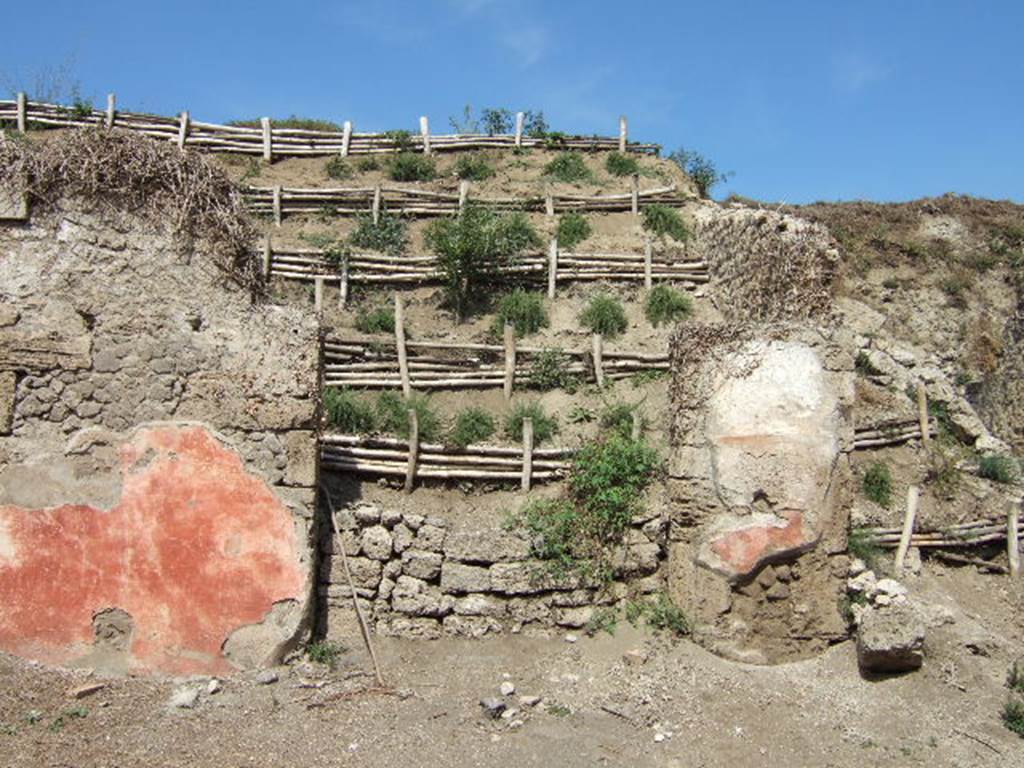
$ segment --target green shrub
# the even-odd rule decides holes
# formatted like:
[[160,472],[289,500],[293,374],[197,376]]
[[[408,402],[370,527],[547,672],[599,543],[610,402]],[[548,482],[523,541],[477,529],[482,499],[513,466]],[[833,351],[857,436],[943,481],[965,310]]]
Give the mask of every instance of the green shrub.
[[471,444],[481,443],[494,435],[496,427],[493,417],[486,411],[476,407],[470,407],[459,412],[457,416],[449,438],[452,445],[463,448]]
[[481,110],[481,121],[484,131],[491,136],[510,133],[513,129],[514,123],[514,117],[510,110],[503,108],[485,108]]
[[516,402],[511,410],[507,415],[505,421],[505,434],[508,439],[517,442],[522,440],[522,426],[525,418],[531,418],[533,423],[533,430],[534,444],[538,445],[551,439],[559,430],[557,418],[547,415],[540,403],[536,401],[528,402]]
[[395,147],[394,151],[397,153],[407,153],[413,150],[414,145],[411,132],[403,129],[397,129],[384,132],[384,137],[394,143]]
[[875,541],[873,537],[868,531],[861,529],[853,529],[848,536],[848,552],[850,556],[862,560],[869,569],[879,573],[882,569],[882,558],[885,552]]
[[328,387],[323,391],[324,408],[329,424],[343,432],[351,434],[363,434],[375,432],[377,424],[375,414],[371,405],[362,400],[354,393],[346,388]]
[[326,173],[329,178],[338,180],[349,179],[353,176],[353,169],[347,160],[339,156],[334,156],[326,163],[325,168]]
[[590,619],[584,627],[584,631],[588,636],[592,637],[603,631],[609,635],[614,636],[618,620],[618,609],[612,605],[607,607],[597,608],[593,613]]
[[601,415],[599,423],[603,431],[616,433],[628,439],[632,434],[634,414],[638,414],[637,418],[641,419],[641,431],[643,431],[645,421],[639,410],[639,404],[632,404],[624,402],[617,402],[606,406]]
[[648,604],[644,613],[646,622],[655,632],[666,631],[680,637],[690,633],[690,624],[685,614],[671,599],[666,593],[659,593],[654,601]]
[[591,236],[592,230],[590,223],[581,213],[571,212],[565,214],[559,218],[556,235],[559,248],[571,249]]
[[436,219],[426,228],[425,239],[427,246],[438,256],[446,299],[460,319],[464,319],[473,305],[485,297],[487,288],[498,280],[500,266],[511,264],[520,253],[528,248],[540,246],[541,240],[526,217],[519,213],[502,215],[479,205],[467,204],[457,218]]
[[993,455],[980,457],[978,463],[978,473],[980,477],[1002,484],[1012,484],[1016,478],[1018,468],[1014,458],[1006,456]]
[[532,364],[527,384],[530,388],[546,391],[560,388],[572,392],[578,384],[578,377],[569,372],[570,359],[561,349],[545,349],[538,354]]
[[592,175],[581,154],[572,152],[561,152],[544,167],[544,174],[560,182],[573,183],[591,179]]
[[584,525],[588,534],[596,541],[607,543],[615,541],[624,532],[640,502],[642,493],[652,478],[659,465],[657,454],[644,440],[635,441],[616,433],[612,433],[581,448],[574,457],[569,483],[571,497],[585,513]]
[[664,323],[669,323],[684,319],[692,313],[692,301],[689,295],[664,284],[660,284],[653,287],[647,297],[645,305],[645,314],[649,322],[656,327]]
[[407,400],[397,393],[385,390],[378,395],[375,412],[380,431],[391,433],[403,439],[409,439],[409,425],[408,410],[415,410],[417,417],[419,440],[426,442],[434,442],[440,440],[442,432],[440,419],[433,409],[428,396],[415,393]]
[[641,210],[643,229],[662,239],[669,237],[679,242],[683,242],[690,238],[690,233],[679,211],[668,206],[660,204],[645,205]]
[[524,112],[524,133],[528,136],[534,138],[542,138],[546,136],[549,130],[549,126],[544,117],[543,111],[538,111],[528,110]]
[[325,665],[334,670],[340,657],[345,651],[344,646],[327,640],[321,640],[310,643],[306,648],[307,657],[313,662]]
[[531,542],[532,554],[538,558],[545,561],[548,569],[559,576],[580,567],[581,543],[579,536],[580,518],[577,510],[571,501],[564,499],[537,499],[526,504],[514,519],[514,524],[525,529]]
[[713,162],[699,153],[681,148],[669,154],[668,159],[676,163],[694,182],[701,197],[707,198],[715,185],[726,182],[732,173],[721,173]]
[[608,155],[605,162],[605,167],[608,173],[614,176],[622,177],[635,175],[639,173],[640,168],[637,159],[629,155],[615,151]]
[[592,297],[579,318],[582,325],[594,333],[598,333],[608,338],[615,338],[627,330],[628,324],[622,304],[617,298],[608,294],[599,294]]
[[373,155],[362,157],[356,160],[356,167],[359,172],[368,172],[380,170],[381,164],[379,158]]
[[354,322],[355,328],[361,332],[369,334],[376,333],[395,333],[395,319],[393,307],[385,306],[378,306],[371,309],[361,309],[357,315]]
[[406,220],[402,217],[381,212],[377,223],[373,222],[372,214],[357,214],[356,229],[349,237],[349,244],[354,247],[369,249],[393,255],[401,255],[409,244],[408,228]]
[[495,175],[495,169],[486,155],[482,153],[472,153],[459,156],[454,166],[454,170],[457,177],[462,180],[481,181],[491,178]]
[[1018,700],[1009,699],[1004,706],[1002,717],[1003,722],[1006,727],[1018,735],[1024,738],[1024,703]]
[[542,294],[529,292],[521,289],[516,289],[500,297],[497,303],[496,314],[492,327],[492,334],[499,338],[502,338],[504,325],[510,322],[515,328],[515,333],[518,338],[535,333],[541,328],[549,326],[549,321]]
[[951,274],[947,275],[940,280],[939,286],[947,296],[950,306],[964,310],[968,305],[968,297],[975,284],[974,276],[965,269],[957,269]]
[[392,180],[401,182],[422,181],[431,181],[437,176],[436,164],[432,156],[419,153],[403,151],[390,159],[387,167],[389,176]]
[[892,488],[893,483],[890,468],[885,464],[878,461],[869,466],[864,475],[862,483],[862,487],[864,494],[867,498],[883,507],[888,508],[891,502]]

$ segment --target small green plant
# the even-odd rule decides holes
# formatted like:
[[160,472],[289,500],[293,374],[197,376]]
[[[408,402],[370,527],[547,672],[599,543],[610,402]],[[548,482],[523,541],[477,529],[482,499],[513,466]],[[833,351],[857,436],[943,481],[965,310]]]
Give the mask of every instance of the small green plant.
[[246,164],[246,168],[241,178],[242,183],[257,178],[262,174],[263,166],[260,160],[255,158],[249,158]]
[[82,719],[87,717],[88,709],[84,706],[78,706],[64,711],[55,718],[51,723],[49,727],[49,731],[56,732],[62,730],[68,721],[75,719]]
[[711,160],[697,152],[681,148],[669,154],[668,159],[676,163],[694,182],[701,197],[708,198],[712,189],[719,183],[724,183],[731,177],[732,173],[722,173]]
[[325,171],[328,177],[332,179],[341,180],[352,178],[354,172],[352,167],[348,161],[340,156],[334,156],[325,164]]
[[449,439],[452,445],[463,448],[471,444],[480,443],[492,437],[496,430],[495,420],[487,411],[477,407],[470,407],[458,412]]
[[363,333],[395,333],[395,321],[394,310],[389,306],[378,306],[368,309],[361,309],[356,316],[354,323],[356,329]]
[[408,245],[409,240],[407,223],[404,218],[382,212],[375,224],[370,214],[361,214],[357,216],[356,228],[349,237],[349,242],[353,247],[369,249],[393,255],[401,255]]
[[324,408],[329,424],[346,433],[353,434],[363,434],[372,433],[376,428],[376,420],[373,408],[349,389],[336,387],[328,387],[323,391]]
[[981,456],[978,461],[978,476],[1002,484],[1011,484],[1017,478],[1018,468],[1016,461],[1011,457],[998,455]]
[[637,159],[629,155],[616,151],[611,153],[606,157],[605,166],[608,173],[614,176],[621,177],[630,176],[638,174],[640,169]]
[[693,305],[689,295],[664,284],[660,284],[653,287],[647,297],[645,304],[645,314],[651,325],[657,327],[663,323],[672,323],[686,318],[692,313]]
[[593,422],[597,416],[596,412],[592,409],[581,405],[574,405],[569,411],[566,418],[569,423],[576,424]]
[[665,369],[649,369],[633,374],[630,378],[632,384],[634,388],[638,388],[654,382],[661,381],[669,376],[669,371]]
[[571,249],[591,236],[592,228],[585,216],[577,212],[569,212],[559,218],[556,235],[559,248]]
[[853,624],[855,619],[853,607],[857,605],[865,606],[869,604],[869,600],[864,592],[853,592],[851,593],[845,593],[839,598],[838,605],[838,609],[840,614],[848,624]]
[[356,169],[360,172],[370,172],[380,170],[381,166],[380,160],[375,156],[371,155],[371,156],[362,157],[356,160]]
[[548,704],[547,708],[547,712],[557,717],[566,717],[572,714],[571,709],[567,706],[557,702],[555,703]]
[[334,642],[326,640],[321,640],[310,643],[306,648],[306,653],[311,662],[327,665],[332,671],[336,666],[338,661],[345,651],[344,646]]
[[946,295],[951,306],[960,309],[968,307],[968,298],[975,283],[974,276],[968,271],[964,269],[957,269],[952,273],[945,276],[939,281],[939,286]]
[[389,140],[394,144],[394,151],[397,153],[407,153],[412,151],[414,146],[411,132],[403,129],[395,129],[384,132],[384,137]]
[[645,420],[639,410],[640,405],[623,402],[617,402],[607,405],[601,415],[599,424],[602,430],[613,432],[627,438],[631,436],[633,428],[634,413],[641,423],[641,434],[643,430]]
[[889,466],[881,462],[875,462],[865,471],[862,482],[862,487],[865,497],[884,508],[888,508],[891,502],[893,480]]
[[609,606],[596,609],[585,626],[584,631],[588,636],[592,637],[596,635],[600,632],[604,632],[611,636],[614,636],[618,620],[618,611],[615,607]]
[[592,179],[592,173],[585,163],[582,154],[571,152],[561,152],[544,167],[544,174],[558,181],[566,183],[574,183]]
[[534,389],[545,391],[556,389],[564,389],[571,392],[575,390],[578,384],[578,377],[569,372],[570,359],[561,349],[549,348],[538,353],[530,369],[528,381],[528,386]]
[[593,332],[601,334],[607,338],[614,338],[624,333],[628,326],[623,306],[617,298],[609,294],[597,294],[591,298],[579,319],[582,325]]
[[416,412],[419,440],[425,442],[434,442],[440,440],[442,435],[441,421],[428,396],[414,392],[409,399],[403,398],[400,394],[389,391],[379,393],[376,403],[375,414],[379,429],[393,434],[403,439],[409,439],[409,420],[408,411],[412,410]]
[[436,164],[432,156],[418,153],[403,151],[391,158],[388,163],[388,173],[390,178],[395,181],[405,182],[433,180],[437,174]]
[[850,556],[862,560],[869,569],[878,573],[882,568],[882,558],[885,552],[875,541],[869,532],[862,529],[853,529],[848,536],[848,552]]
[[1015,661],[1010,667],[1007,677],[1007,687],[1012,691],[1024,694],[1024,664],[1020,661]]
[[666,205],[658,204],[645,205],[641,210],[642,224],[644,230],[664,240],[667,236],[679,242],[683,242],[689,239],[691,235],[679,211]]
[[525,215],[518,213],[502,215],[479,205],[467,204],[457,218],[437,219],[429,225],[425,234],[426,244],[438,257],[447,303],[453,308],[460,319],[464,319],[472,308],[486,297],[487,289],[499,279],[501,266],[511,264],[525,249],[540,247],[540,239]]
[[664,631],[680,637],[690,633],[690,624],[684,612],[671,599],[666,593],[659,593],[654,601],[647,606],[645,613],[646,624],[656,632]]
[[1002,719],[1005,726],[1010,730],[1020,736],[1024,738],[1024,702],[1014,699],[1009,699],[1004,706],[1002,714]]
[[514,326],[516,337],[521,337],[535,333],[549,324],[548,316],[545,308],[543,294],[533,293],[520,289],[516,289],[511,292],[503,295],[497,300],[496,315],[492,327],[492,334],[496,337],[502,337],[504,325],[508,322]]
[[529,534],[533,554],[539,559],[543,560],[548,570],[556,575],[564,575],[579,567],[578,553],[579,543],[578,535],[580,522],[578,511],[568,499],[536,499],[526,504],[515,521],[516,525],[521,526]]
[[533,424],[534,445],[538,445],[551,439],[559,430],[557,419],[547,414],[539,402],[535,401],[526,402],[520,401],[515,404],[507,415],[505,421],[505,434],[508,439],[517,442],[522,440],[523,419],[530,418]]
[[454,165],[455,175],[461,180],[482,181],[495,176],[495,169],[487,156],[482,153],[472,153],[459,156]]

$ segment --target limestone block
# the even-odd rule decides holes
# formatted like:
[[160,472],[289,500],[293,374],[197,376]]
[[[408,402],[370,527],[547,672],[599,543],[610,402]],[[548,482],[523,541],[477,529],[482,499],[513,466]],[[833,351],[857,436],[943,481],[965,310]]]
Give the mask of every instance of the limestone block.
[[402,567],[405,574],[412,577],[428,581],[436,579],[441,572],[443,557],[440,553],[411,549],[407,549],[402,554]]
[[506,615],[508,610],[506,603],[498,598],[481,594],[471,594],[454,600],[454,614],[469,616],[483,616],[500,617]]
[[444,544],[444,551],[447,558],[468,563],[484,563],[507,562],[522,560],[530,555],[530,545],[528,541],[515,533],[499,529],[486,528],[471,530],[453,530],[449,532]]
[[477,638],[490,633],[495,634],[500,633],[503,629],[501,622],[494,618],[487,616],[455,615],[449,615],[443,619],[443,629],[446,634]]
[[311,487],[316,484],[318,460],[318,443],[316,437],[316,433],[310,430],[294,430],[284,433],[284,442],[287,460],[284,476],[285,485],[290,485]]
[[450,593],[485,592],[491,589],[490,571],[487,567],[475,566],[450,561],[445,561],[441,569],[441,588],[443,592]]
[[438,587],[429,585],[423,580],[403,575],[398,578],[391,596],[392,606],[396,612],[412,616],[421,616],[440,617],[450,613],[454,605],[454,598],[443,594]]
[[915,670],[922,665],[924,653],[925,626],[920,614],[911,604],[904,602],[880,608],[870,608],[861,613],[857,636],[858,661],[862,669],[875,672],[891,673]]

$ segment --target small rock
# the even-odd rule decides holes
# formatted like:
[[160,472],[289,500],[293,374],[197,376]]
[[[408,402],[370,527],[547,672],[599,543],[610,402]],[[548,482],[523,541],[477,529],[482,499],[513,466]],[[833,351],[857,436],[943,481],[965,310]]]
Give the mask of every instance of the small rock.
[[524,725],[524,721],[520,719],[516,719],[509,723],[508,727],[511,729],[516,729],[520,728]]
[[502,696],[508,696],[512,695],[515,691],[515,685],[508,681],[506,681],[501,683],[499,690]]
[[645,664],[648,658],[646,652],[638,648],[634,648],[624,653],[622,658],[627,665],[632,666],[639,666]]
[[275,684],[279,679],[278,674],[272,670],[263,670],[255,678],[256,683],[263,685]]
[[848,577],[853,578],[859,576],[867,570],[867,567],[864,561],[859,558],[852,558],[849,563],[848,570]]
[[884,594],[893,597],[901,595],[906,595],[907,591],[906,587],[896,580],[889,578],[885,578],[878,581],[874,587],[873,594]]
[[790,594],[790,590],[787,584],[777,580],[767,591],[766,594],[767,599],[771,601],[776,601],[788,598]]
[[518,714],[519,710],[514,707],[510,707],[501,714],[501,718],[504,719],[509,720],[513,718]]
[[493,719],[499,718],[506,708],[506,703],[500,699],[494,698],[487,698],[480,700],[480,706],[484,709],[485,713]]
[[81,699],[91,695],[107,687],[106,683],[101,683],[96,682],[92,683],[88,683],[72,688],[67,691],[68,698]]
[[535,707],[541,702],[542,698],[536,695],[522,695],[517,698],[521,707]]
[[199,689],[195,687],[184,687],[176,690],[169,700],[168,705],[172,708],[192,709],[196,704],[199,694]]
[[208,695],[214,695],[222,690],[222,684],[217,678],[213,678],[208,682],[206,690]]
[[864,593],[870,593],[874,590],[877,580],[874,572],[869,570],[863,572],[847,581],[847,591],[853,593],[863,592]]
[[664,742],[666,738],[665,734],[659,732],[654,735],[654,740],[656,743],[660,743]]
[[925,625],[919,613],[908,604],[904,603],[885,608],[864,610],[862,614],[857,637],[857,651],[860,668],[871,671],[890,673],[911,671],[921,667],[924,654]]
[[578,639],[577,635],[570,633],[565,635],[564,640],[568,643],[577,643]]

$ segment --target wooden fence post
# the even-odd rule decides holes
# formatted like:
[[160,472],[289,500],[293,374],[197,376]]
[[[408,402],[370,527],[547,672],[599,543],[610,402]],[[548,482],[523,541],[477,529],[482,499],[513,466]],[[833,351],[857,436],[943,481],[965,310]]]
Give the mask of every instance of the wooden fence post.
[[470,180],[461,180],[459,187],[459,201],[458,205],[460,213],[462,212],[467,202],[470,186]]
[[594,333],[592,337],[592,350],[595,375],[596,382],[599,388],[604,387],[605,379],[603,368],[603,339],[602,335],[598,333]]
[[1019,529],[1019,521],[1020,511],[1019,502],[1012,501],[1008,512],[1007,529],[1007,548],[1010,574],[1012,578],[1018,578],[1020,574]]
[[107,95],[107,103],[105,121],[105,125],[107,129],[113,128],[116,115],[116,96],[113,92]]
[[558,245],[557,238],[552,237],[549,244],[548,265],[548,298],[553,299],[556,293],[557,270],[558,252]]
[[184,150],[189,130],[190,122],[190,116],[188,111],[184,111],[180,113],[179,122],[179,129],[177,142],[180,150]]
[[545,199],[545,212],[548,217],[553,217],[555,213],[554,200],[553,194],[550,192],[548,192]]
[[372,219],[374,224],[379,224],[382,196],[381,184],[377,184],[374,190],[374,194],[372,204]]
[[524,112],[517,112],[515,119],[515,146],[518,148],[522,146],[522,142],[524,126],[525,116]]
[[628,132],[627,117],[623,114],[619,119],[619,151],[624,153],[626,151]]
[[347,157],[349,153],[352,133],[353,126],[351,121],[344,121],[343,126],[342,147],[340,151],[341,157]]
[[272,245],[270,233],[264,235],[263,250],[263,272],[265,281],[269,282],[271,276],[272,266]]
[[534,438],[532,417],[524,417],[522,425],[523,453],[523,462],[521,484],[522,491],[530,491],[532,482],[532,469],[533,447]]
[[314,279],[314,303],[315,311],[318,316],[322,314],[323,309],[324,277],[318,274]]
[[895,569],[898,574],[902,572],[905,560],[910,544],[919,502],[919,488],[915,485],[910,485],[908,489],[905,516],[900,539],[895,558]]
[[634,215],[639,215],[639,174],[634,174],[631,178],[631,210]]
[[282,189],[281,185],[275,185],[272,192],[273,198],[272,202],[274,222],[276,226],[280,227],[282,219]]
[[404,312],[401,298],[396,291],[395,300],[395,327],[396,345],[403,396],[407,399],[411,397],[411,386],[409,375],[404,327]]
[[411,408],[407,410],[408,415],[409,433],[408,458],[404,488],[405,493],[412,493],[414,482],[418,460],[419,448],[419,440],[418,419],[416,411]]
[[262,131],[262,142],[263,160],[268,163],[272,163],[272,131],[271,122],[269,117],[264,117],[260,120]]
[[347,302],[349,283],[349,271],[348,256],[342,258],[341,268],[341,272],[339,290],[339,308],[345,309]]
[[640,439],[642,431],[642,418],[638,409],[634,409],[631,415],[632,416],[631,433],[631,439],[635,442]]
[[509,323],[505,323],[503,333],[505,363],[504,378],[504,396],[506,401],[510,400],[512,395],[514,383],[516,360],[516,343],[515,328],[513,324]]
[[16,96],[17,108],[17,116],[16,120],[17,130],[22,133],[27,132],[27,98],[25,92],[18,92]]
[[644,285],[646,290],[651,291],[653,282],[652,277],[652,242],[649,237],[645,239],[644,258]]
[[424,154],[431,154],[430,136],[429,125],[429,121],[427,116],[420,116],[420,131],[423,143],[423,148]]
[[929,419],[927,397],[925,387],[923,382],[918,382],[917,389],[917,396],[918,412],[922,444],[926,450],[930,444],[930,436]]

